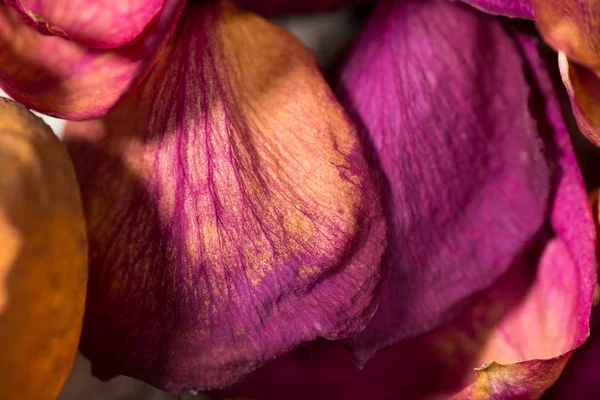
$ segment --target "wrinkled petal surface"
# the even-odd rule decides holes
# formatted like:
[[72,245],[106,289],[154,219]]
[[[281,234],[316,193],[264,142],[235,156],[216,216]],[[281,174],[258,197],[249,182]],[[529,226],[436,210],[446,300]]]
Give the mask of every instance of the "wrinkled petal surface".
[[120,46],[131,41],[142,32],[160,11],[165,0],[8,0],[7,3],[20,12],[24,21],[44,34],[54,34],[71,39],[86,46],[97,48],[111,48]]
[[532,0],[535,11],[537,27],[546,42],[559,52],[559,66],[562,78],[570,97],[573,111],[582,133],[600,147],[600,3],[593,0]]
[[84,215],[74,170],[68,154],[58,139],[43,121],[15,102],[0,97],[0,384],[3,399],[55,399],[69,374],[78,346],[84,311],[87,271],[87,245]]
[[529,109],[529,89],[523,71],[523,63],[518,49],[498,21],[459,3],[436,0],[421,1],[385,1],[380,4],[343,68],[338,88],[340,98],[358,124],[362,124],[365,142],[370,143],[375,161],[383,171],[387,180],[386,207],[389,248],[386,258],[387,277],[383,285],[380,309],[365,331],[349,342],[360,362],[365,362],[380,349],[431,330],[449,321],[467,306],[471,296],[488,287],[507,270],[534,240],[544,224],[549,204],[550,174],[536,122]]
[[143,84],[103,120],[67,124],[65,135],[82,188],[90,240],[90,284],[81,349],[92,361],[95,373],[103,378],[124,373],[175,393],[184,389],[228,386],[245,374],[297,345],[321,337],[336,339],[351,336],[362,330],[375,310],[385,232],[379,193],[360,148],[358,136],[320,74],[314,56],[286,31],[260,18],[217,3],[192,3],[185,11],[171,45]]
[[494,15],[525,19],[534,19],[534,13],[532,4],[532,0],[460,0],[484,12]]
[[590,311],[595,280],[594,261],[595,231],[583,183],[557,101],[553,95],[551,81],[537,52],[535,43],[531,38],[519,37],[515,43],[527,58],[528,64],[526,72],[532,91],[527,95],[535,107],[531,111],[545,145],[545,155],[555,167],[552,204],[548,214],[548,224],[534,245],[498,280],[488,289],[478,295],[468,309],[448,325],[412,340],[401,342],[377,354],[360,371],[354,364],[351,355],[337,343],[321,342],[301,349],[266,366],[226,392],[212,393],[215,398],[234,396],[264,400],[277,399],[337,399],[356,400],[370,398],[382,400],[413,399],[537,399],[557,378],[574,348],[580,345],[588,336]]
[[175,25],[185,3],[183,0],[176,0],[168,3],[144,32],[133,41],[124,46],[108,51],[91,49],[61,37],[44,35],[24,23],[16,11],[5,5],[0,5],[0,85],[9,95],[29,108],[57,117],[69,119],[84,119],[105,114],[121,97],[128,90],[139,82],[153,64],[174,29]]
[[235,0],[235,3],[241,8],[250,11],[258,13],[265,16],[272,16],[288,14],[318,13],[327,12],[349,5],[368,2],[370,0]]

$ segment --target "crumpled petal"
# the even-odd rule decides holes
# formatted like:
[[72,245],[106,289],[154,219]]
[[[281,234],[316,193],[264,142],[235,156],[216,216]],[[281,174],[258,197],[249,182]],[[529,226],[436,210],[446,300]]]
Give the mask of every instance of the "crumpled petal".
[[[536,399],[556,380],[574,348],[582,344],[589,332],[589,318],[595,279],[594,261],[595,231],[583,183],[550,78],[531,38],[516,36],[516,44],[527,58],[528,65],[520,68],[531,85],[531,112],[538,122],[540,136],[545,145],[545,155],[555,167],[552,204],[548,214],[548,224],[533,246],[492,286],[478,295],[468,309],[449,324],[412,340],[401,342],[377,354],[360,370],[354,365],[351,355],[337,343],[321,342],[303,348],[264,367],[227,391],[212,393],[213,398],[232,396],[265,400],[276,399],[334,399],[356,400],[370,398],[381,400],[414,399]],[[437,21],[430,4],[428,16]]]
[[140,34],[159,13],[165,0],[6,0],[5,2],[21,13],[24,21],[34,27],[43,34],[52,34],[71,39],[86,46],[97,48],[114,48],[125,44],[131,41]]
[[382,1],[342,69],[338,90],[342,102],[358,124],[362,124],[364,140],[371,145],[376,162],[385,174],[387,182],[386,207],[389,249],[386,256],[387,276],[383,286],[379,310],[365,331],[348,342],[362,364],[380,349],[427,332],[449,321],[467,306],[472,295],[487,288],[512,265],[533,242],[544,224],[549,205],[550,174],[536,122],[529,109],[529,89],[524,74],[521,54],[499,22],[464,5],[443,0],[420,1]]
[[582,133],[595,144],[600,146],[600,95],[598,91],[600,87],[600,10],[600,3],[590,0],[532,0],[536,17],[536,24],[541,35],[547,43],[559,52],[559,66],[563,82],[569,94],[573,111]]
[[349,5],[368,2],[370,0],[235,0],[235,2],[240,8],[266,16],[273,16],[287,14],[316,13],[330,12],[336,9]]
[[90,278],[81,349],[92,361],[95,375],[106,378],[118,374],[130,375],[175,393],[187,388],[225,387],[269,360],[319,336],[334,339],[351,336],[362,330],[375,311],[380,275],[379,265],[385,242],[385,225],[378,188],[363,156],[357,134],[320,74],[314,55],[282,29],[258,17],[234,11],[231,6],[218,3],[190,3],[171,44],[146,80],[103,120],[67,124],[64,138],[73,157],[82,190],[90,240]]
[[173,30],[185,3],[183,0],[169,1],[158,15],[142,34],[130,43],[113,50],[94,50],[60,37],[44,35],[23,23],[17,12],[5,5],[0,5],[0,85],[11,97],[30,108],[57,117],[69,119],[82,119],[103,115],[120,99],[124,92],[135,86],[145,75],[166,43]]
[[3,399],[56,399],[73,363],[79,341],[84,311],[87,273],[87,243],[81,199],[73,167],[68,154],[58,139],[43,121],[15,102],[0,97],[0,350],[0,385]]
[[494,15],[525,19],[534,19],[534,13],[532,3],[533,0],[460,0],[484,12]]

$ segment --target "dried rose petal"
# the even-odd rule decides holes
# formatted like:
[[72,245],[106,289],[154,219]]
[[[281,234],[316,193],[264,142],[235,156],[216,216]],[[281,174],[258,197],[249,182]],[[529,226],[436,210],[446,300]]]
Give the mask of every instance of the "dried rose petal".
[[546,42],[559,52],[559,64],[562,78],[570,97],[573,110],[581,131],[593,142],[600,147],[600,96],[598,92],[600,84],[600,2],[589,0],[532,0],[535,12],[537,27]]
[[387,180],[386,210],[388,223],[387,277],[382,289],[382,299],[378,312],[367,328],[349,343],[362,364],[382,348],[429,331],[449,321],[467,306],[471,296],[487,288],[510,267],[533,242],[544,224],[549,204],[550,175],[536,121],[529,110],[529,89],[523,71],[523,60],[512,39],[497,20],[464,5],[443,0],[408,1],[382,1],[343,68],[338,89],[342,102],[358,123],[364,125],[363,134]]
[[[588,324],[595,279],[594,262],[595,233],[584,186],[552,86],[544,65],[537,54],[535,41],[515,35],[515,43],[527,59],[527,65],[518,69],[523,73],[526,68],[531,88],[532,114],[537,120],[546,149],[545,155],[555,167],[552,205],[548,217],[548,224],[534,246],[512,265],[511,269],[489,288],[478,295],[472,305],[450,324],[412,340],[401,342],[377,354],[360,371],[353,363],[352,357],[338,344],[321,342],[301,349],[266,366],[229,390],[215,393],[213,397],[239,396],[264,400],[277,399],[336,399],[355,400],[371,398],[380,400],[421,399],[536,399],[555,381],[574,348],[580,345],[588,335]],[[428,16],[437,20],[430,5]],[[594,398],[569,396],[573,398]]]
[[[594,399],[600,397],[600,385],[598,385],[600,374],[600,308],[598,308],[598,303],[600,292],[600,286],[596,283],[594,297],[595,307],[593,308],[590,325],[591,329],[590,336],[584,344],[574,352],[562,374],[554,386],[544,395],[544,399],[566,399],[570,398],[581,399]],[[596,230],[598,233],[600,226],[600,189],[596,189],[590,194],[589,198],[592,208]],[[600,254],[600,246],[597,240],[596,247],[596,262],[599,258]]]
[[379,266],[385,239],[385,225],[376,184],[361,153],[358,137],[318,70],[314,56],[289,34],[282,29],[250,14],[238,13],[229,6],[217,3],[190,3],[171,43],[147,79],[103,120],[67,124],[65,135],[82,188],[90,240],[90,283],[81,349],[92,361],[95,373],[103,378],[124,373],[175,393],[187,388],[209,388],[229,385],[255,368],[299,344],[320,337],[335,339],[350,336],[363,329],[375,310],[380,271]]
[[532,3],[533,0],[460,0],[484,12],[495,15],[526,19],[533,19],[534,15]]
[[0,5],[0,85],[9,95],[30,108],[54,116],[70,119],[80,119],[103,115],[119,100],[123,93],[138,83],[152,65],[171,34],[186,1],[178,0],[167,3],[156,18],[141,35],[127,45],[108,51],[91,49],[69,40],[54,36],[46,36],[23,23],[17,12],[5,5]]
[[72,164],[67,153],[49,127],[23,107],[10,100],[0,98],[0,348],[0,386],[3,399],[55,399],[66,379],[76,354],[83,319],[87,272],[87,245],[81,200]]
[[6,4],[10,5],[22,14],[24,20],[44,34],[53,34],[65,37],[87,46],[97,48],[111,48],[123,45],[131,41],[140,34],[159,13],[165,0],[5,0]]

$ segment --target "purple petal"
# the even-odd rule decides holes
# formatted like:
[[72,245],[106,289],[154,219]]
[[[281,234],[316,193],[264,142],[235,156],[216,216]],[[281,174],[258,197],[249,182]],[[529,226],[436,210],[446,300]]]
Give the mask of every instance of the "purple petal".
[[21,13],[25,21],[44,34],[52,34],[71,39],[86,46],[97,48],[112,48],[121,46],[131,41],[140,34],[159,13],[165,0],[7,0],[6,3]]
[[484,12],[494,15],[525,19],[534,19],[534,13],[532,4],[532,0],[460,0]]
[[29,108],[54,116],[70,119],[83,119],[105,114],[121,97],[128,90],[139,82],[153,64],[172,32],[186,1],[170,1],[145,31],[133,41],[119,48],[105,51],[91,49],[60,37],[44,35],[23,23],[15,11],[4,5],[0,5],[0,86],[12,97]]
[[[339,344],[321,342],[296,351],[254,373],[241,383],[226,391],[214,393],[214,399],[223,396],[241,396],[258,399],[321,400],[336,398],[350,400],[371,398],[380,400],[417,399],[537,399],[556,380],[574,348],[582,344],[588,335],[590,311],[595,280],[595,231],[584,186],[552,86],[544,64],[536,52],[536,43],[529,38],[517,36],[515,43],[526,57],[527,65],[520,69],[521,73],[526,72],[531,87],[532,113],[537,118],[540,138],[544,141],[546,157],[555,167],[552,203],[544,233],[506,273],[488,289],[478,295],[468,309],[448,325],[409,341],[403,341],[377,354],[360,370],[355,366],[351,357]],[[588,397],[568,396],[563,398],[594,398]]]
[[185,11],[174,39],[146,80],[103,120],[67,124],[65,136],[81,184],[90,240],[90,277],[81,349],[92,361],[95,373],[104,378],[123,373],[176,393],[186,388],[225,387],[273,358],[317,337],[336,339],[351,336],[363,329],[375,310],[380,277],[380,260],[385,244],[385,224],[377,185],[362,154],[357,134],[319,72],[314,56],[286,31],[258,17],[233,11],[230,6],[214,3],[193,3]]
[[529,91],[519,50],[498,21],[461,4],[438,0],[381,2],[342,70],[338,93],[355,120],[364,125],[364,140],[371,144],[376,160],[387,179],[387,212],[388,228],[387,278],[383,286],[379,310],[365,331],[348,343],[363,364],[380,349],[429,331],[449,321],[467,306],[471,296],[488,287],[511,266],[536,238],[544,223],[549,204],[550,176],[536,122],[529,109]]

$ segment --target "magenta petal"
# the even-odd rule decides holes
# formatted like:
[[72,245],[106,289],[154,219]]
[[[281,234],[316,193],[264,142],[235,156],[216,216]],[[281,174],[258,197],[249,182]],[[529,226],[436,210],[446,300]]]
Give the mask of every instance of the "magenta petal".
[[[532,91],[528,97],[535,106],[531,111],[538,121],[539,137],[544,143],[546,157],[554,167],[551,207],[547,215],[547,226],[536,242],[509,270],[489,288],[477,295],[471,305],[449,324],[412,340],[401,342],[377,354],[360,370],[355,366],[351,356],[339,344],[322,342],[303,348],[261,369],[236,386],[224,392],[214,393],[214,399],[230,396],[266,400],[320,400],[339,399],[350,400],[445,399],[494,400],[537,399],[559,376],[574,348],[582,344],[588,335],[590,311],[595,280],[595,230],[583,182],[545,65],[538,55],[535,40],[515,34],[515,43],[527,61],[519,71],[526,74]],[[593,399],[593,396],[578,396],[574,389],[558,399]],[[587,348],[586,344],[574,354]]]
[[523,19],[534,19],[534,14],[532,0],[459,0],[465,3],[469,4],[482,11],[490,14]]
[[498,21],[461,4],[440,0],[382,1],[342,70],[338,91],[342,102],[355,120],[362,124],[365,141],[370,143],[388,182],[387,205],[388,234],[387,275],[378,312],[365,331],[349,342],[360,362],[364,362],[380,349],[431,330],[447,322],[466,306],[471,296],[488,287],[505,272],[534,240],[542,227],[549,205],[550,175],[536,123],[529,109],[529,89],[523,73],[523,62],[518,49]]
[[90,243],[90,275],[81,349],[92,361],[95,373],[105,378],[118,374],[127,374],[175,393],[187,388],[208,388],[228,386],[256,368],[300,344],[319,338],[338,339],[351,336],[363,329],[375,311],[381,274],[380,261],[385,245],[385,225],[379,190],[363,155],[358,135],[321,75],[314,55],[283,29],[251,14],[239,13],[224,3],[193,3],[185,10],[173,39],[148,77],[102,120],[67,124],[65,137],[81,186]]
[[163,6],[164,0],[9,0],[5,2],[20,12],[26,21],[44,34],[53,34],[68,38],[89,47],[98,48],[111,48],[120,46],[131,41],[140,34],[157,15]]
[[143,33],[131,42],[121,47],[107,51],[91,49],[69,40],[54,36],[45,36],[23,23],[15,11],[6,6],[0,5],[0,86],[13,98],[31,109],[55,116],[68,119],[82,119],[103,115],[118,102],[122,95],[137,84],[144,77],[172,33],[184,5],[186,1],[178,0],[169,2]]

